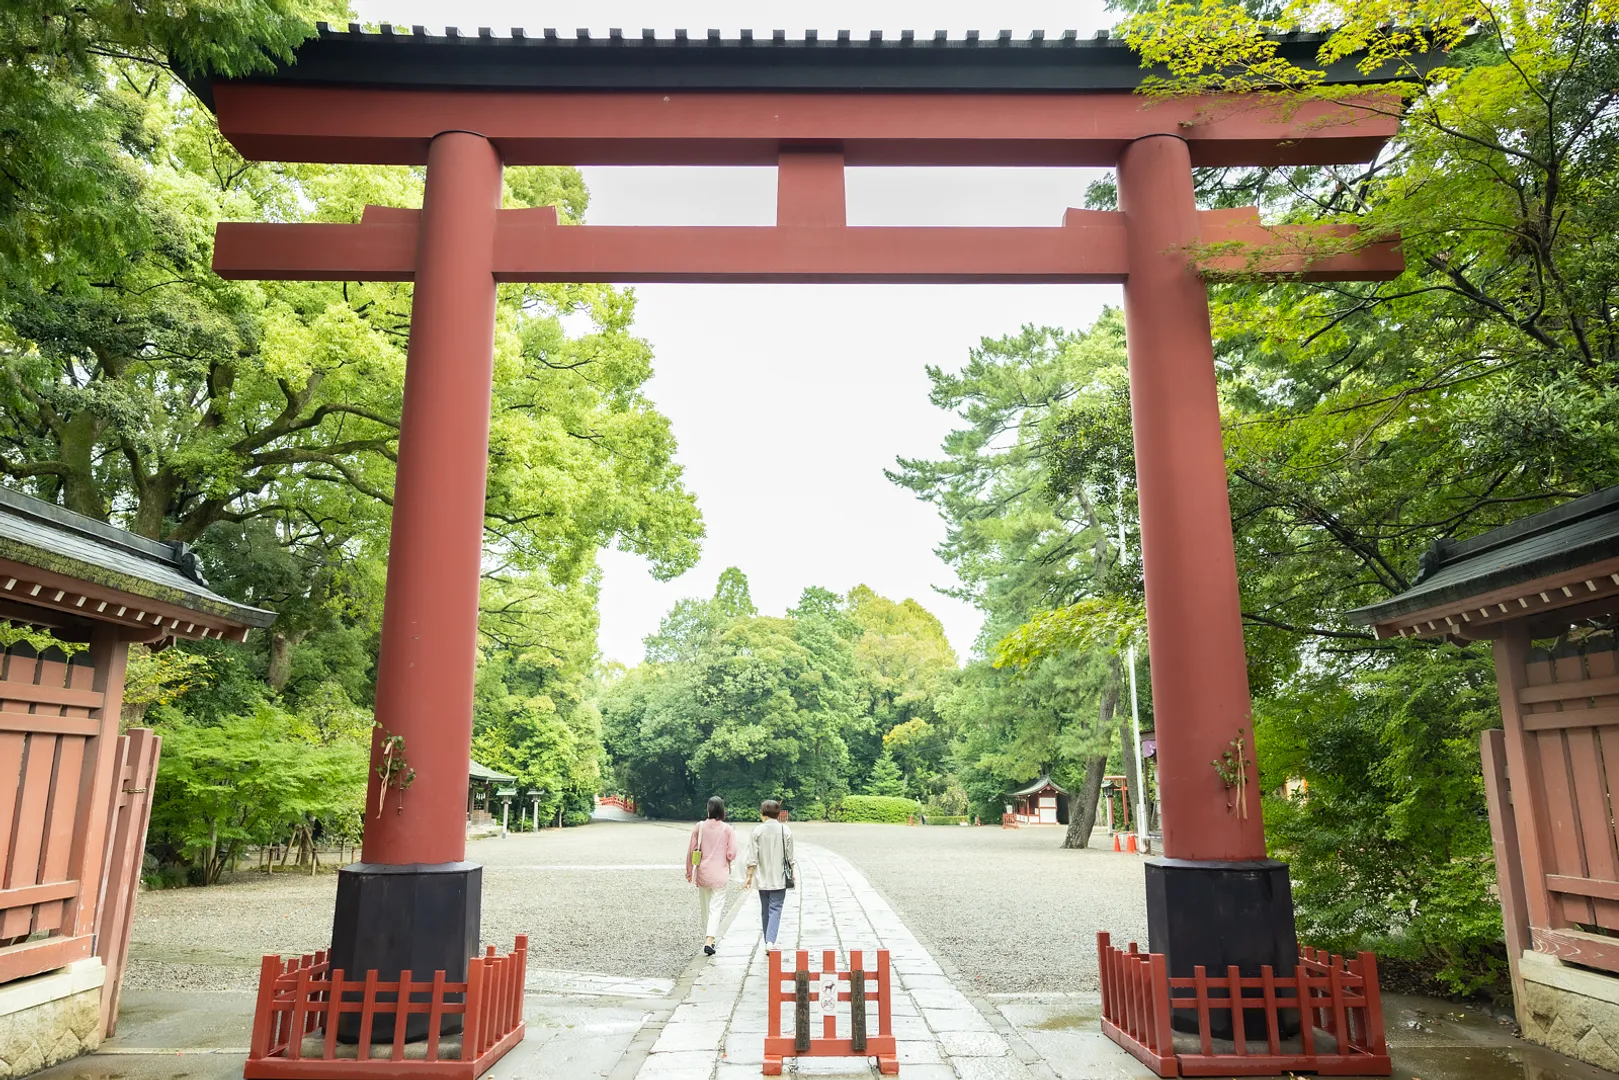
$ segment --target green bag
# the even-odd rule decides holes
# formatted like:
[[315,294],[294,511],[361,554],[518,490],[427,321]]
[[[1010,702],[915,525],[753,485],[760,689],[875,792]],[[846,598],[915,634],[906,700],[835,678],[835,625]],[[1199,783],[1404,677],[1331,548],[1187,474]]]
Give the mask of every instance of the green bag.
[[690,859],[691,866],[695,868],[700,864],[702,857],[701,842],[702,844],[702,824],[700,823],[695,829],[697,841],[697,847],[691,852]]

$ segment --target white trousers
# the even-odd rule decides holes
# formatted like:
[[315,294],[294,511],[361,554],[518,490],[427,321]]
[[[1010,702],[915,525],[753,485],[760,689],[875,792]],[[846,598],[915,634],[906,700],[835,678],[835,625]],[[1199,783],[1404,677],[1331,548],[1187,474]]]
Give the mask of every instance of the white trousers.
[[706,937],[717,937],[724,908],[727,889],[723,887],[711,888],[698,886],[697,889],[700,917],[704,924]]

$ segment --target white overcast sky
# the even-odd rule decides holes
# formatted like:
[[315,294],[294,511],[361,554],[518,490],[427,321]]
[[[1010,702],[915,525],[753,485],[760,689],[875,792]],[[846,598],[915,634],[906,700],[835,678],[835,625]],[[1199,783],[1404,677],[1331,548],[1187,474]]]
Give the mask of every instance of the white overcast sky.
[[[672,421],[687,479],[705,516],[708,534],[699,566],[673,582],[655,582],[639,557],[604,551],[600,643],[603,656],[634,664],[642,657],[642,641],[676,599],[710,594],[722,569],[741,566],[762,612],[780,614],[812,583],[841,592],[861,582],[896,600],[912,596],[939,616],[960,656],[968,655],[982,620],[975,608],[934,591],[957,583],[953,571],[932,552],[945,533],[936,511],[883,477],[897,456],[935,456],[954,418],[929,404],[925,363],[958,369],[979,338],[1012,333],[1025,323],[1067,327],[1089,324],[1104,304],[1120,302],[1114,286],[638,285],[637,331],[652,343],[657,362],[647,393]],[[1113,22],[1099,0],[973,0],[825,0],[766,3],[618,0],[523,3],[500,0],[354,0],[360,19],[408,25],[576,30],[692,29],[817,31],[966,31],[1095,31]],[[850,169],[846,193],[850,224],[1057,226],[1068,206],[1080,206],[1095,169]],[[637,169],[589,167],[583,170],[591,195],[587,221],[596,224],[773,224],[775,211],[774,172],[766,169]]]

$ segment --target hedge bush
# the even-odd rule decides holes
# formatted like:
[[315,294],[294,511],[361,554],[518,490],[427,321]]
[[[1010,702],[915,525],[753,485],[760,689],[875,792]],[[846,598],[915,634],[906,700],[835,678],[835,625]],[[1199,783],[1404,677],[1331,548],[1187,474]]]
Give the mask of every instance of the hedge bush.
[[970,822],[970,818],[963,815],[936,815],[928,813],[926,823],[931,826],[938,825],[959,825]]
[[906,824],[912,815],[920,814],[920,804],[914,799],[890,796],[848,795],[830,809],[828,818],[836,822],[863,823],[885,823]]

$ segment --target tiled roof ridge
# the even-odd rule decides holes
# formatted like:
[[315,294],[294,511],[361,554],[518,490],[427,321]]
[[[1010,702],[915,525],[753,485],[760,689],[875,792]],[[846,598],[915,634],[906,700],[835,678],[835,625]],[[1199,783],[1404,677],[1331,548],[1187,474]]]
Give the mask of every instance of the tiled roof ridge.
[[194,558],[184,558],[190,549],[185,543],[153,540],[46,501],[6,487],[0,487],[0,508],[17,516],[29,518],[55,529],[71,532],[141,557],[164,563],[201,585],[207,587]]
[[1566,528],[1577,522],[1599,515],[1619,512],[1619,485],[1614,485],[1564,502],[1550,508],[1462,540],[1448,540],[1443,543],[1440,566],[1447,567],[1481,557],[1501,548],[1554,530]]
[[[626,33],[622,28],[610,28],[606,37],[594,36],[589,28],[578,28],[571,33],[548,27],[532,35],[525,27],[512,27],[506,36],[497,35],[492,27],[479,27],[474,34],[449,25],[439,34],[418,23],[407,30],[390,23],[379,23],[377,31],[368,31],[360,22],[350,22],[345,30],[320,21],[316,26],[320,38],[404,39],[536,45],[578,45],[640,47],[696,47],[764,45],[769,47],[828,48],[857,46],[970,47],[1128,47],[1122,39],[1113,38],[1109,29],[1100,29],[1086,39],[1070,28],[1051,38],[1041,29],[1030,30],[1026,37],[1014,37],[1013,31],[1003,29],[990,36],[971,29],[958,38],[940,29],[925,37],[912,30],[901,30],[898,37],[887,37],[884,30],[871,30],[858,35],[849,30],[839,30],[835,37],[822,38],[816,29],[805,30],[802,37],[790,37],[780,28],[765,32],[743,28],[733,37],[717,29],[708,29],[699,36],[686,29],[674,29],[672,37],[660,36],[654,29],[643,29],[637,34]],[[1326,42],[1329,33],[1294,30],[1269,36],[1273,40],[1291,42]]]

